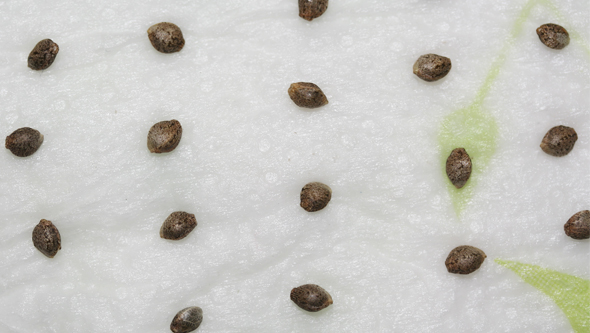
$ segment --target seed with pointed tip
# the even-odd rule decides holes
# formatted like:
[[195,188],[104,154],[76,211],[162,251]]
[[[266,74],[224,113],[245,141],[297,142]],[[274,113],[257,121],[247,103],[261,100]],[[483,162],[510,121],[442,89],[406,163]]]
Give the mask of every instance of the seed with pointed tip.
[[448,177],[453,185],[457,188],[462,188],[466,183],[470,177],[472,169],[472,163],[470,158],[464,148],[457,148],[452,151],[450,155],[447,159],[446,166],[446,172]]
[[172,321],[170,327],[171,331],[175,333],[187,333],[195,330],[199,327],[202,322],[203,318],[203,310],[199,307],[194,306],[192,307],[188,307],[179,311],[175,316]]
[[21,157],[26,157],[31,155],[35,153],[41,145],[43,143],[44,137],[40,132],[34,129],[27,127],[16,129],[13,133],[6,137],[5,143],[5,147],[11,151],[15,155]]
[[165,53],[172,53],[180,51],[183,47],[185,43],[182,32],[178,26],[172,23],[166,22],[161,22],[150,27],[147,31],[149,40],[155,49],[160,52]]
[[480,268],[486,257],[487,257],[483,251],[475,247],[471,246],[460,246],[453,249],[449,254],[445,262],[446,267],[449,273],[462,274],[469,274],[475,271]]
[[317,108],[322,106],[328,104],[328,101],[322,90],[316,85],[312,83],[304,82],[292,83],[288,89],[288,93],[293,102],[300,107],[309,108]]
[[316,312],[321,310],[327,307],[333,303],[332,297],[326,290],[319,286],[314,284],[306,284],[292,289],[290,296],[291,300],[297,305],[304,310],[311,312]]
[[172,240],[179,240],[184,238],[197,226],[197,222],[194,214],[190,214],[182,211],[178,211],[170,214],[168,218],[164,222],[161,227],[160,232],[161,238]]
[[32,240],[35,247],[42,253],[49,258],[53,258],[61,248],[61,241],[60,234],[58,230],[52,222],[44,219],[42,219],[37,225],[34,229],[32,235]]
[[153,125],[149,131],[148,135],[147,146],[151,153],[165,153],[173,151],[178,145],[182,136],[182,127],[179,121],[174,119],[172,120],[159,122]]
[[549,24],[544,24],[537,28],[536,31],[541,42],[550,48],[555,49],[562,49],[568,45],[570,41],[569,34],[566,29],[561,26],[556,24],[548,23]]
[[452,67],[451,60],[446,57],[434,54],[427,54],[420,56],[413,66],[413,73],[423,80],[431,82],[432,81],[436,81],[446,76],[450,71]]
[[546,134],[542,140],[542,142],[540,145],[541,149],[546,153],[553,156],[560,157],[567,155],[573,149],[576,142],[578,138],[576,131],[572,128],[560,125],[550,129]]
[[50,39],[44,39],[37,43],[36,45],[30,53],[28,57],[28,67],[34,70],[43,70],[49,67],[54,61],[59,51],[59,46]]
[[299,8],[299,16],[304,19],[310,21],[320,16],[327,10],[328,6],[328,0],[298,0]]
[[574,239],[590,239],[590,210],[584,210],[575,214],[568,220],[564,226],[564,228],[566,235]]
[[304,209],[309,212],[313,212],[318,211],[326,207],[331,199],[332,191],[330,187],[322,183],[318,182],[312,182],[305,185],[302,189],[300,195],[300,206]]

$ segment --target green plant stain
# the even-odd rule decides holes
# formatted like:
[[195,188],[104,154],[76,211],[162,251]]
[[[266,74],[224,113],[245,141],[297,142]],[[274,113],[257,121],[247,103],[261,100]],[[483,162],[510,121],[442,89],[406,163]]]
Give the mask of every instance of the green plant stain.
[[575,332],[590,332],[590,281],[574,276],[533,265],[510,261],[495,259],[496,263],[513,271],[518,275],[526,282],[538,289],[554,300],[554,301],[562,310],[570,322]]

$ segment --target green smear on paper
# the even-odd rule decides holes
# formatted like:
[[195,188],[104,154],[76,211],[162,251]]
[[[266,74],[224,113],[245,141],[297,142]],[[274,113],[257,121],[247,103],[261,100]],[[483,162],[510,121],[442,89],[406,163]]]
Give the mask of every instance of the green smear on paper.
[[567,317],[575,332],[580,333],[584,332],[586,333],[590,332],[590,281],[574,276],[537,266],[511,261],[507,261],[496,259],[496,263],[512,270],[526,282],[538,289],[554,300],[555,303],[560,307]]

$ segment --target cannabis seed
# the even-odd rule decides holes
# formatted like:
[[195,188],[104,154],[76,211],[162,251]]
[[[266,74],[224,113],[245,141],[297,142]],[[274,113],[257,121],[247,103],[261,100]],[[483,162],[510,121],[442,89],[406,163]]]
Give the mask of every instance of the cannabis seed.
[[319,286],[314,284],[306,284],[292,289],[290,295],[290,299],[298,306],[302,309],[311,312],[316,312],[321,310],[327,307],[333,303],[332,297],[326,290]]
[[160,232],[161,238],[172,240],[179,240],[184,238],[197,226],[197,222],[194,214],[190,214],[186,212],[178,211],[170,214],[168,218],[164,222],[161,227]]
[[554,156],[559,157],[567,155],[574,147],[574,145],[578,138],[576,131],[572,128],[560,125],[550,129],[543,138],[540,146],[543,151],[548,154]]
[[449,254],[445,262],[446,267],[449,273],[462,274],[469,274],[477,270],[481,266],[485,259],[487,257],[483,251],[475,247],[469,246],[459,246],[452,250]]
[[5,148],[9,149],[14,155],[21,157],[26,157],[31,155],[35,153],[41,145],[43,143],[44,137],[40,132],[34,129],[27,127],[16,129],[13,133],[6,137],[5,144]]
[[164,53],[172,53],[180,51],[183,47],[185,43],[182,32],[179,27],[172,23],[165,22],[161,22],[150,27],[147,31],[150,41],[154,48],[158,51]]
[[449,58],[442,56],[434,54],[427,54],[419,57],[417,61],[413,64],[413,73],[422,79],[429,82],[436,81],[446,76],[450,71],[452,66]]
[[457,188],[461,188],[465,185],[469,178],[472,170],[472,163],[470,158],[464,148],[455,148],[451,153],[446,162],[446,172],[448,177],[453,185]]
[[301,107],[308,108],[317,108],[322,106],[328,104],[328,100],[320,88],[316,85],[312,83],[301,82],[291,84],[288,90],[288,94],[295,104]]
[[548,23],[549,24],[544,24],[537,28],[536,31],[540,40],[544,44],[548,47],[554,49],[562,49],[568,45],[570,40],[569,35],[566,29],[561,26],[556,24]]
[[328,4],[328,0],[298,0],[299,8],[299,16],[304,19],[310,21],[320,16],[327,10]]
[[304,209],[309,212],[314,212],[325,208],[331,199],[332,191],[330,187],[322,183],[318,182],[312,182],[305,185],[302,189],[300,195],[300,206]]
[[147,146],[151,153],[164,153],[173,151],[178,145],[182,136],[182,127],[179,121],[174,119],[172,120],[159,122],[153,125],[149,131],[148,135]]
[[43,70],[49,67],[54,61],[59,51],[59,46],[50,39],[44,39],[37,43],[36,45],[30,53],[28,57],[28,67],[34,70]]
[[564,226],[564,228],[566,235],[574,239],[590,239],[590,210],[584,210],[575,214],[568,220]]
[[34,246],[42,253],[49,258],[53,258],[56,254],[61,248],[61,241],[60,234],[58,230],[53,224],[52,222],[44,219],[42,219],[34,229],[32,234],[32,238]]
[[171,331],[175,333],[185,333],[190,332],[195,330],[199,327],[202,322],[203,318],[203,310],[199,307],[194,306],[192,307],[188,307],[179,311],[174,317],[170,326]]

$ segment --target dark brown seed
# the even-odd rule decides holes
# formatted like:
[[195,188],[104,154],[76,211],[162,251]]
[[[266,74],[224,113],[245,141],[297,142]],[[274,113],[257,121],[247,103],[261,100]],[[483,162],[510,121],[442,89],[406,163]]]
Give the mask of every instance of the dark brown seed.
[[292,289],[290,295],[290,299],[298,306],[302,309],[311,312],[316,312],[321,310],[327,307],[333,303],[332,297],[326,290],[319,286],[314,284],[306,284]]
[[295,104],[301,107],[308,108],[317,108],[322,106],[328,104],[328,100],[320,88],[316,85],[312,83],[301,82],[291,84],[288,90],[288,94]]
[[304,209],[309,212],[314,212],[325,208],[331,199],[332,191],[330,187],[322,183],[318,182],[312,182],[305,185],[302,189],[300,195],[300,206]]
[[153,125],[149,131],[148,135],[147,146],[151,153],[164,153],[173,151],[178,145],[182,136],[182,127],[179,121],[172,119],[174,120],[159,122]]
[[413,66],[413,73],[423,80],[431,82],[432,81],[436,81],[446,76],[450,72],[452,65],[450,59],[446,57],[434,54],[427,54],[419,57]]
[[178,312],[173,319],[170,328],[172,332],[177,333],[185,333],[190,332],[195,330],[199,327],[202,322],[203,318],[203,310],[199,307],[194,306],[192,307],[188,307]]
[[5,144],[5,148],[9,149],[14,155],[21,157],[26,157],[31,155],[35,153],[41,145],[43,143],[44,137],[40,132],[34,129],[28,127],[24,127],[18,129],[8,136],[6,137]]
[[54,61],[59,51],[59,46],[50,39],[44,39],[37,43],[36,45],[30,53],[28,57],[28,67],[34,70],[43,70],[49,67]]
[[477,270],[481,266],[485,259],[487,257],[483,251],[475,247],[469,246],[459,246],[452,250],[449,254],[445,262],[446,267],[449,273],[462,274],[469,274]]
[[553,156],[560,157],[567,155],[574,147],[575,143],[578,139],[576,131],[572,128],[560,125],[552,128],[548,131],[542,140],[540,146],[544,152],[548,154]]
[[327,10],[328,6],[328,0],[298,0],[299,8],[299,16],[304,19],[310,21],[320,16]]
[[32,234],[32,238],[34,246],[42,253],[49,258],[53,258],[56,254],[61,248],[61,241],[60,234],[58,230],[53,224],[52,222],[44,219],[42,219],[39,223],[34,229]]
[[446,172],[448,177],[453,185],[457,188],[462,188],[466,183],[470,177],[472,169],[472,163],[470,158],[464,148],[455,148],[451,153],[446,162]]
[[158,51],[164,53],[172,53],[180,51],[183,47],[185,43],[182,32],[179,27],[172,23],[165,22],[161,22],[150,27],[147,31],[150,41],[154,48]]
[[179,240],[184,238],[197,226],[197,222],[194,214],[190,214],[185,212],[178,211],[170,214],[168,218],[164,222],[161,227],[160,234],[161,238],[172,240]]
[[568,220],[564,226],[564,228],[566,235],[574,239],[590,239],[590,210],[584,210],[575,214]]
[[548,23],[540,26],[536,31],[540,40],[544,44],[548,47],[554,49],[562,49],[568,45],[570,40],[569,35],[566,29],[561,26],[556,24]]

